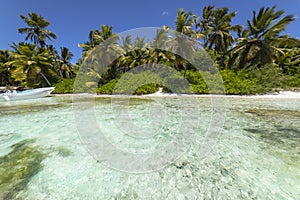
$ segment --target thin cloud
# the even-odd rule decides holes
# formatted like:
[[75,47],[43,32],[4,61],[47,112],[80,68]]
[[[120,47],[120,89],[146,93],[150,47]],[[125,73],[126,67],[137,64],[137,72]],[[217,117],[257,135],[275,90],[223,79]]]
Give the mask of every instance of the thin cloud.
[[169,14],[168,11],[163,11],[162,14],[162,16],[165,16]]

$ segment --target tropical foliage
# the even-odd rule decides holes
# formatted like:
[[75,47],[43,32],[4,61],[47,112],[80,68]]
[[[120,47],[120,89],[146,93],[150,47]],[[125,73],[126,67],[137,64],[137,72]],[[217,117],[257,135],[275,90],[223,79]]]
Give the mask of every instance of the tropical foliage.
[[59,69],[58,67],[59,73],[59,75],[63,78],[71,78],[74,74],[73,70],[72,72],[72,67],[71,60],[73,56],[73,53],[69,51],[69,49],[65,47],[61,47],[60,50],[61,50],[60,57],[58,60],[59,64]]
[[13,82],[11,78],[11,67],[13,67],[6,64],[6,63],[10,61],[10,55],[8,51],[9,50],[0,50],[0,85],[8,85]]
[[28,27],[18,29],[18,32],[22,34],[24,33],[27,34],[25,40],[29,39],[34,42],[34,44],[41,47],[45,47],[46,43],[46,39],[48,39],[53,42],[53,39],[56,39],[56,35],[52,32],[46,29],[50,24],[50,22],[46,20],[45,20],[43,16],[40,16],[34,12],[28,14],[28,17],[21,15],[20,16],[24,21]]
[[17,51],[12,51],[10,54],[12,60],[5,64],[9,66],[14,66],[12,72],[12,76],[16,82],[20,82],[22,84],[26,86],[32,87],[36,85],[47,86],[45,85],[52,86],[47,77],[52,77],[56,75],[52,69],[52,59],[49,50],[42,48],[36,48],[36,44],[29,44],[23,45],[23,44],[18,47]]
[[29,88],[42,87],[50,86],[64,78],[71,78],[76,74],[73,70],[73,66],[71,63],[71,59],[73,55],[66,46],[61,48],[60,56],[54,46],[46,43],[48,38],[52,43],[56,39],[56,35],[46,28],[50,25],[50,22],[37,14],[33,12],[28,14],[28,17],[21,15],[20,16],[28,27],[18,29],[18,32],[22,34],[26,34],[25,41],[29,41],[33,43],[20,42],[11,44],[10,46],[12,50],[0,50],[0,85],[5,86],[21,86]]
[[[11,86],[39,87],[56,84],[55,92],[60,93],[73,92],[73,85],[76,76],[83,77],[81,91],[96,92],[100,94],[113,94],[120,80],[126,76],[131,77],[129,81],[120,88],[127,87],[135,83],[139,85],[132,93],[137,94],[151,93],[157,91],[158,87],[164,87],[165,91],[173,92],[165,86],[169,82],[180,84],[181,78],[176,75],[169,77],[167,72],[162,68],[156,69],[155,73],[149,73],[155,64],[169,67],[176,71],[190,83],[194,93],[210,93],[206,84],[210,81],[210,86],[218,88],[218,83],[214,83],[216,73],[208,66],[215,65],[218,69],[223,79],[227,94],[251,94],[264,93],[279,87],[300,87],[300,40],[285,33],[286,27],[296,19],[293,15],[285,15],[284,10],[277,10],[275,6],[268,8],[263,7],[257,11],[253,11],[252,20],[247,20],[245,26],[232,23],[237,13],[226,8],[216,8],[212,6],[208,6],[199,11],[199,15],[183,9],[179,9],[176,16],[174,25],[167,25],[158,30],[154,38],[150,41],[138,36],[128,35],[122,38],[113,32],[113,27],[102,24],[99,30],[91,30],[88,35],[88,40],[77,45],[82,49],[82,57],[78,59],[77,63],[72,63],[73,54],[65,47],[61,47],[57,50],[55,46],[47,44],[48,41],[52,42],[56,39],[56,35],[48,29],[50,22],[34,12],[27,16],[21,15],[21,19],[25,22],[26,27],[18,29],[19,33],[26,34],[24,42],[14,43],[10,45],[11,50],[0,50],[0,85]],[[201,73],[186,59],[190,54],[201,69]],[[145,77],[135,76],[139,69],[145,72]],[[91,66],[86,70],[81,69],[82,64]],[[151,84],[145,80],[154,80]],[[212,77],[204,80],[204,76]],[[177,37],[169,37],[173,34]],[[193,37],[193,41],[188,39]]]
[[285,54],[283,50],[284,47],[294,45],[295,41],[299,46],[299,41],[296,40],[285,35],[280,35],[286,28],[294,19],[293,15],[288,15],[279,20],[279,18],[284,14],[284,10],[275,11],[275,7],[269,8],[264,8],[263,6],[257,14],[254,10],[252,21],[248,20],[247,23],[247,28],[241,32],[236,44],[231,50],[232,54],[239,68],[242,68],[251,66],[256,65],[260,66],[274,62],[280,56]]

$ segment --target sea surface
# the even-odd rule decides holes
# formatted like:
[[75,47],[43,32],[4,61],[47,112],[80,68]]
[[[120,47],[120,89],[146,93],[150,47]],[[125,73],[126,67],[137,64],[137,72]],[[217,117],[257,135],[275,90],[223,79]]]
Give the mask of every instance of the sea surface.
[[[0,176],[8,178],[0,178],[0,190],[3,198],[24,199],[300,199],[300,98],[292,98],[213,97],[209,96],[128,97],[125,102],[123,97],[102,97],[73,100],[71,96],[58,96],[37,99],[11,102],[0,102],[0,163]],[[94,111],[88,114],[87,104]],[[110,148],[103,146],[103,137]],[[101,134],[94,133],[95,129],[100,130]]]

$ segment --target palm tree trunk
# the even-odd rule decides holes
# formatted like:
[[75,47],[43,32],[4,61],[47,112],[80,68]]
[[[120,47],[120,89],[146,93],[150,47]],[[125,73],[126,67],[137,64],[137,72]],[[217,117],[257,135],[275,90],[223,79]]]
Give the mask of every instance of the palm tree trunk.
[[186,74],[186,70],[187,70],[186,66],[184,66],[184,72],[183,76],[185,79]]
[[40,73],[49,86],[51,86],[51,84],[44,74],[41,72]]

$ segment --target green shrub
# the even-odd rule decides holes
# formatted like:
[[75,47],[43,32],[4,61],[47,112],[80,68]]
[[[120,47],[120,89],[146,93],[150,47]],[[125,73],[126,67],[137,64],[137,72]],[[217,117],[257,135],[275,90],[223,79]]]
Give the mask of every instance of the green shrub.
[[239,95],[244,94],[251,94],[256,85],[256,81],[253,79],[244,79],[240,77],[234,72],[230,70],[222,70],[221,73],[223,80],[224,85],[226,93],[227,94]]
[[290,75],[285,75],[282,79],[280,87],[283,88],[300,88],[300,74],[292,76]]
[[112,80],[107,83],[103,85],[102,85],[96,89],[97,94],[112,94],[116,85],[118,81],[118,79],[114,79]]
[[191,91],[193,91],[189,83],[186,79],[183,78],[183,76],[178,76],[177,74],[164,79],[164,82],[165,90],[169,92],[181,94],[189,94],[194,93]]
[[125,93],[126,91],[126,85],[124,85],[124,88],[120,88],[116,89],[115,88],[119,79],[114,79],[96,89],[98,95],[99,94],[114,94],[112,93],[121,94],[135,94],[139,95],[144,94],[149,94],[157,92],[159,87],[159,84],[152,83],[148,84],[145,84],[139,87],[133,92],[129,92]]
[[[198,71],[193,69],[185,71],[187,76],[183,77],[183,71],[174,73],[174,69],[165,69],[155,68],[140,72],[141,71],[134,71],[125,73],[119,78],[113,79],[97,87],[96,92],[99,94],[149,94],[158,91],[158,87],[163,87],[163,92],[169,92],[191,94],[189,93],[202,94],[225,94],[240,95],[259,94],[263,94],[268,92],[275,88],[300,88],[300,74],[292,75],[284,75],[279,67],[275,64],[271,64],[260,67],[256,67],[254,66],[247,69],[243,69],[236,71],[236,72],[228,69],[220,70],[220,74],[207,71]],[[62,79],[59,83],[55,84],[55,89],[52,93],[73,93],[74,89],[73,87],[75,79]],[[83,78],[76,81],[81,83],[82,87],[76,88],[76,92],[94,92],[97,82],[87,82],[88,79]]]
[[55,90],[51,93],[59,94],[72,93],[74,92],[74,83],[75,79],[74,78],[72,79],[63,79],[58,83],[53,86],[55,86]]
[[266,93],[270,91],[274,88],[279,87],[282,76],[280,69],[275,66],[271,65],[267,65],[259,68],[253,67],[249,69],[244,69],[240,70],[236,73],[230,70],[222,70],[221,73],[223,80],[226,92],[226,94],[241,95],[258,94],[262,94]]
[[135,90],[134,94],[140,95],[145,94],[149,94],[157,92],[159,88],[159,84],[152,83],[150,84],[146,84],[140,87]]
[[204,82],[204,78],[203,80],[201,73],[198,71],[191,70],[187,70],[186,73],[185,77],[187,81],[191,84],[198,85],[198,84],[202,84]]
[[114,89],[113,93],[118,94],[147,94],[151,92],[155,92],[158,90],[158,86],[161,85],[162,81],[158,74],[155,73],[148,70],[146,71],[134,73],[128,72],[122,75],[116,84],[114,88]]
[[188,70],[186,73],[186,77],[185,77],[191,85],[192,88],[194,93],[197,94],[210,94],[208,93],[215,94],[224,94],[224,88],[222,80],[222,77],[217,73],[215,73],[213,74],[208,71],[198,71]]
[[194,94],[209,94],[209,91],[205,83],[203,81],[203,83],[198,85],[192,84],[191,85],[191,86],[193,90]]

